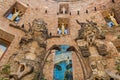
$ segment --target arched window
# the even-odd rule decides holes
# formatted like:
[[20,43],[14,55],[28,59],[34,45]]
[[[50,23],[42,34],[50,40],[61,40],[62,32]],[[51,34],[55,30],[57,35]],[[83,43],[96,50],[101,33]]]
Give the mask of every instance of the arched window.
[[0,39],[0,60],[7,49],[9,45],[9,42],[6,41],[2,39]]

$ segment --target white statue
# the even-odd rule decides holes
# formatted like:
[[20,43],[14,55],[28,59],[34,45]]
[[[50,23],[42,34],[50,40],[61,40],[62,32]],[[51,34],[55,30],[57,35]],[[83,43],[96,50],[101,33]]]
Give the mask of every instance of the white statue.
[[65,14],[66,9],[65,8],[63,5],[62,9],[62,13]]

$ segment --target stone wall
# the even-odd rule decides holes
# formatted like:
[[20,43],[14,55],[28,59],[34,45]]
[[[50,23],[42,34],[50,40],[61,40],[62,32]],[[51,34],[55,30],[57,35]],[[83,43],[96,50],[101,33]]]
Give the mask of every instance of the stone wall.
[[[58,45],[63,44],[76,46],[76,44],[74,40],[78,35],[78,31],[80,28],[80,27],[76,22],[75,20],[77,19],[81,22],[85,22],[86,20],[86,19],[95,21],[99,26],[103,25],[107,24],[106,23],[101,13],[102,10],[109,9],[109,7],[113,7],[118,2],[120,2],[119,0],[115,1],[117,2],[113,4],[110,0],[101,0],[92,2],[91,0],[87,2],[88,1],[83,2],[79,1],[75,2],[68,2],[69,6],[69,10],[71,13],[71,15],[68,14],[64,15],[57,15],[57,14],[59,11],[59,4],[65,3],[67,2],[60,2],[60,3],[52,1],[53,0],[18,0],[18,2],[20,2],[27,6],[27,9],[25,13],[21,18],[21,19],[18,24],[15,25],[20,25],[24,24],[26,29],[27,27],[28,29],[28,23],[32,23],[32,21],[36,18],[43,18],[44,20],[47,24],[48,31],[52,33],[52,35],[57,35],[58,19],[60,17],[66,17],[70,19],[69,25],[70,29],[70,35],[66,36],[62,36],[59,38],[53,38],[48,40],[47,43],[47,49],[49,49],[52,45],[56,44]],[[10,56],[11,55],[18,49],[19,43],[19,42],[21,38],[24,34],[25,33],[21,31],[16,29],[9,26],[10,23],[14,24],[14,23],[10,21],[6,18],[5,19],[4,15],[9,8],[17,1],[15,0],[3,0],[1,1],[0,2],[0,29],[5,31],[15,36],[4,56],[0,62],[1,63],[0,66],[6,64]],[[76,72],[74,73],[75,77],[75,79],[79,79],[80,76],[76,74],[81,72],[77,72],[77,70],[79,71],[79,69],[76,68],[75,70]],[[79,65],[76,58],[76,60],[73,60],[74,64],[72,65],[75,66]],[[46,68],[47,73],[48,72],[51,72],[51,70]],[[80,12],[80,14],[78,16],[77,13],[78,9]],[[97,9],[97,11],[94,11],[94,7],[98,8]],[[86,10],[88,10],[88,14],[85,13]],[[47,10],[47,14],[45,14],[45,10]],[[49,77],[51,78],[53,76],[47,76],[49,79]],[[76,57],[75,55],[72,57]],[[49,65],[48,63],[47,67]]]

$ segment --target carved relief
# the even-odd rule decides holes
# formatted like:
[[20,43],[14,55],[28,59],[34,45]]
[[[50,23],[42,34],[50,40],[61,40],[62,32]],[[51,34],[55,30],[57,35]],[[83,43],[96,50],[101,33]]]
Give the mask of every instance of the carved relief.
[[[86,70],[89,76],[87,78],[87,76],[85,77],[89,80],[110,80],[109,73],[106,73],[106,68],[107,64],[106,60],[107,61],[104,57],[104,56],[108,55],[110,50],[107,49],[109,49],[109,45],[105,43],[105,37],[102,31],[101,27],[97,26],[97,24],[92,21],[88,21],[87,19],[86,23],[81,23],[77,20],[76,20],[77,22],[81,27],[80,31],[79,29],[79,34],[77,39],[76,39],[78,43],[79,48],[83,57],[84,57],[84,62],[89,64],[85,64],[87,65],[89,70],[88,71],[86,67]],[[114,50],[116,50],[115,47]],[[113,53],[113,52],[114,51],[110,52]],[[114,46],[113,44],[112,47]]]
[[[25,32],[25,36],[22,37],[20,42],[20,46],[17,52],[13,54],[10,58],[8,63],[10,63],[11,67],[11,75],[10,73],[11,79],[14,78],[14,80],[20,80],[24,78],[25,76],[26,78],[28,74],[33,74],[35,77],[36,75],[31,72],[36,71],[37,73],[40,68],[43,61],[44,55],[45,57],[46,49],[46,40],[48,36],[47,28],[46,27],[46,23],[41,19],[36,19],[34,20],[33,20],[32,24],[33,25],[29,24],[29,30],[26,30],[26,29],[19,26],[17,26],[11,25],[11,26],[19,29]],[[15,65],[16,62],[16,67]]]

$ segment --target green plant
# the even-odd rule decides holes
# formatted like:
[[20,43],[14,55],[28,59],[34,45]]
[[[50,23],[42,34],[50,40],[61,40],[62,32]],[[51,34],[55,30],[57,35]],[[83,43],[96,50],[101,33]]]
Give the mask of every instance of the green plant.
[[117,38],[120,39],[120,35],[119,34]]
[[6,78],[0,77],[0,80],[9,80],[9,78]]
[[7,64],[3,66],[2,70],[2,74],[9,74],[10,72],[10,66],[11,65]]

